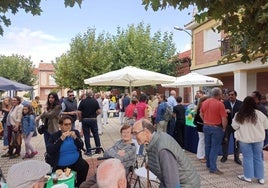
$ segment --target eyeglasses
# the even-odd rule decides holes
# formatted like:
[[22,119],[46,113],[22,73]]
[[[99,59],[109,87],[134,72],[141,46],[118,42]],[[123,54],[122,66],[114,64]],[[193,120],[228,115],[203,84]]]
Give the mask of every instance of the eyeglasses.
[[144,129],[143,129],[140,131],[136,132],[132,132],[133,135],[135,136],[144,131]]
[[69,97],[74,97],[74,95],[69,95]]

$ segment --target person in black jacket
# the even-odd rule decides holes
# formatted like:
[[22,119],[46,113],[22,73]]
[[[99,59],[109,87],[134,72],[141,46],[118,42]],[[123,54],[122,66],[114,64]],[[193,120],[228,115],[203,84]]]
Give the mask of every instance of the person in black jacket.
[[[242,101],[241,101],[236,98],[237,97],[237,93],[235,90],[231,90],[229,91],[228,92],[228,100],[226,100],[225,99],[224,104],[228,117],[228,122],[224,135],[222,145],[222,149],[223,155],[221,159],[221,162],[226,162],[228,157],[229,142],[231,133],[234,133],[235,131],[232,127],[232,120],[236,112],[238,112],[242,103]],[[234,148],[234,160],[237,164],[241,165],[242,163],[239,157],[240,150],[239,149],[239,144],[234,137],[234,135],[233,134]]]
[[77,177],[75,187],[79,187],[82,182],[86,180],[87,175],[89,167],[88,163],[83,159],[81,154],[81,150],[83,150],[83,142],[80,137],[78,130],[72,130],[72,118],[69,116],[64,116],[59,119],[60,128],[61,130],[51,135],[47,148],[47,152],[50,158],[46,161],[53,167],[52,171],[54,172],[58,169],[64,169],[68,167],[72,170],[77,172]]

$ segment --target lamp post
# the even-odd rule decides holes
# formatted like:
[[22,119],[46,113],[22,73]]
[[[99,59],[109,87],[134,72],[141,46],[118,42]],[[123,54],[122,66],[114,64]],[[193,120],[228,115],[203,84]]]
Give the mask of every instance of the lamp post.
[[[193,35],[188,31],[178,26],[174,26],[174,29],[180,31],[182,31],[188,34],[191,38],[191,63],[193,59]],[[191,87],[192,93],[192,100],[194,104],[194,87]]]
[[188,31],[184,29],[177,26],[174,26],[174,29],[179,31],[183,31],[186,32],[192,39],[192,34]]

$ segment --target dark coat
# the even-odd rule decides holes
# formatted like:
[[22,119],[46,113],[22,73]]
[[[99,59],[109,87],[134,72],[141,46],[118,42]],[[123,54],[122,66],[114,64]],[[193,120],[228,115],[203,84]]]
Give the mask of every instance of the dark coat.
[[[60,150],[61,145],[63,142],[60,138],[63,132],[59,131],[50,136],[48,143],[47,150],[47,155],[49,156],[45,156],[49,158],[47,162],[47,158],[46,161],[46,162],[50,164],[53,168],[53,171],[55,171],[58,163]],[[72,130],[76,132],[75,133],[77,137],[74,141],[74,142],[77,147],[77,149],[80,155],[80,157],[82,157],[81,152],[81,150],[84,150],[83,146],[83,142],[78,131],[76,130]]]
[[230,103],[229,100],[225,100],[224,103],[225,109],[229,109],[231,112],[232,113],[227,113],[228,117],[227,116],[228,122],[228,126],[231,126],[232,122],[232,120],[236,112],[238,112],[242,103],[242,101],[236,99],[236,101],[234,107],[232,108]]

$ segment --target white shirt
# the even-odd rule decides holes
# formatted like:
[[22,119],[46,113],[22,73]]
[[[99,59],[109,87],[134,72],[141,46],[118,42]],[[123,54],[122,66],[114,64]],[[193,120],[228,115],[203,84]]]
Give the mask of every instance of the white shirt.
[[106,98],[104,98],[102,102],[103,107],[103,111],[108,111],[109,109],[109,100]]
[[235,119],[237,114],[236,113],[232,121],[232,127],[236,130],[234,134],[234,135],[236,139],[245,143],[251,143],[264,141],[265,137],[265,129],[268,129],[268,119],[261,111],[257,110],[255,110],[257,117],[257,122],[255,125],[250,122],[244,121],[244,123],[242,124],[238,123]]

